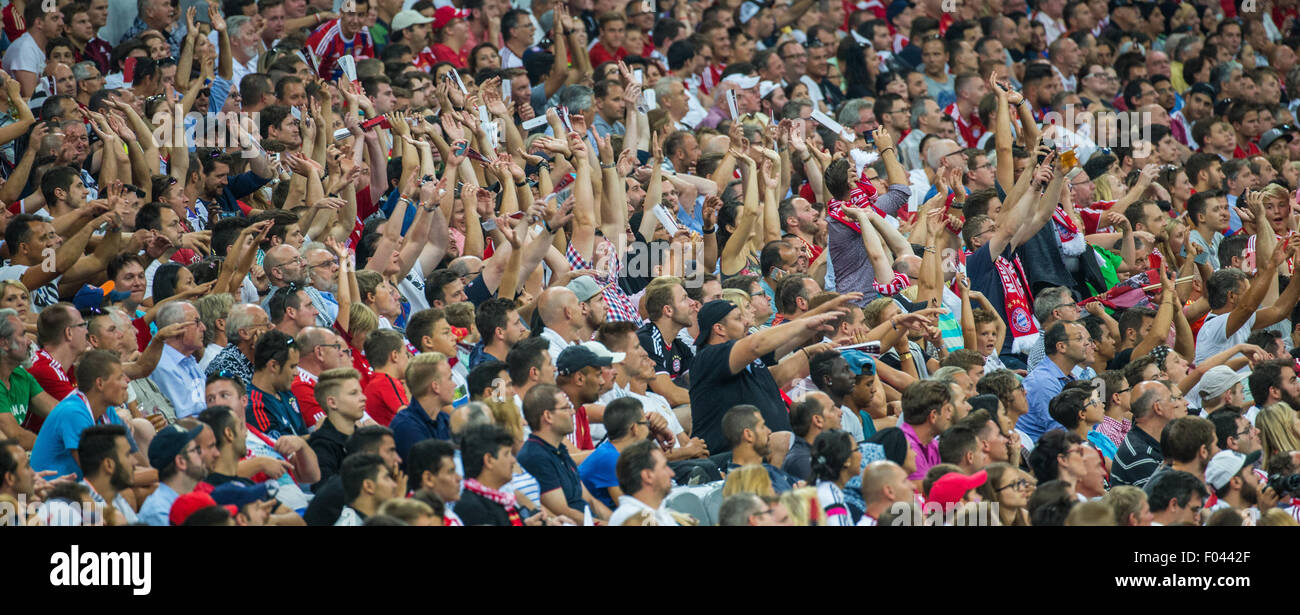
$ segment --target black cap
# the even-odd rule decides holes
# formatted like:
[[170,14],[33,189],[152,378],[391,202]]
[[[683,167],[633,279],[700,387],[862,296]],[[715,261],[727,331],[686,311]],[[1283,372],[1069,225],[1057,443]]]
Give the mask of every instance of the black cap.
[[1188,96],[1193,93],[1201,93],[1209,96],[1213,101],[1217,94],[1216,88],[1211,84],[1203,82],[1192,84],[1188,91]]
[[697,350],[708,343],[713,325],[721,321],[736,308],[735,304],[725,300],[714,300],[705,304],[700,310],[698,315],[699,333],[695,341]]
[[604,367],[612,365],[612,357],[601,357],[589,349],[579,345],[571,345],[562,350],[556,360],[556,374],[566,376],[571,375],[587,367]]
[[170,425],[157,432],[151,442],[148,451],[149,464],[158,470],[162,470],[173,461],[176,456],[181,454],[188,443],[199,436],[206,425],[200,425],[189,430],[185,430],[177,425]]

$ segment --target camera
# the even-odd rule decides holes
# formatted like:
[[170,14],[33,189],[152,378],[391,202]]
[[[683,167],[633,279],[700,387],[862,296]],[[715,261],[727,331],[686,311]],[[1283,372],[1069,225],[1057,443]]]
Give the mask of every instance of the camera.
[[1300,475],[1294,474],[1287,475],[1279,474],[1272,474],[1268,477],[1267,486],[1272,488],[1279,496],[1283,496],[1287,494],[1293,494],[1300,493]]

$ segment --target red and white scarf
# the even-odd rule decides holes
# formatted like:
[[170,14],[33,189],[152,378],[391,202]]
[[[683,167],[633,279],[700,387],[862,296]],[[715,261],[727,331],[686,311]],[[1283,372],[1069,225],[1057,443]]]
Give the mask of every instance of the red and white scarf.
[[1037,322],[1033,314],[1032,307],[1033,299],[1025,282],[1026,278],[1018,255],[1013,262],[1001,256],[997,256],[994,263],[1002,282],[1006,321],[1013,336],[1012,353],[1026,353],[1038,342],[1040,335]]
[[505,508],[512,526],[522,526],[523,523],[516,506],[516,499],[514,494],[487,487],[475,479],[469,478],[463,482],[464,489],[479,495]]
[[1058,205],[1053,213],[1052,218],[1063,252],[1067,256],[1080,256],[1086,248],[1086,242],[1073,218],[1066,213],[1063,207]]
[[882,216],[887,215],[875,205],[877,192],[870,181],[864,178],[860,178],[858,183],[851,191],[847,202],[834,199],[830,200],[827,207],[827,214],[828,218],[836,220],[857,232],[861,233],[861,227],[854,219],[844,213],[843,208],[848,207],[859,208],[869,206]]

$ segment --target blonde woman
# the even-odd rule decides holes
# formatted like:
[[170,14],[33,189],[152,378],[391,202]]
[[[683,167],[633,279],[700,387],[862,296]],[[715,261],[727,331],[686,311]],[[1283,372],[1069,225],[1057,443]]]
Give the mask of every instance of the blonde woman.
[[34,337],[36,330],[36,319],[37,315],[31,308],[30,293],[24,284],[17,280],[0,280],[0,308],[14,309],[25,324],[30,337]]
[[780,496],[780,500],[787,510],[792,524],[796,526],[813,526],[820,525],[820,509],[817,504],[817,489],[813,487],[804,487],[788,491]]
[[746,330],[751,334],[756,333],[757,329],[755,326],[753,309],[750,302],[751,296],[744,290],[733,288],[728,288],[723,290],[722,299],[730,302],[741,310]]
[[775,492],[769,474],[763,466],[756,464],[751,464],[739,468],[728,473],[724,485],[722,494],[724,498],[740,493],[752,493],[759,496],[774,496]]
[[1260,436],[1263,448],[1263,459],[1271,459],[1276,453],[1300,450],[1300,427],[1295,410],[1285,402],[1278,402],[1261,410],[1256,418],[1255,425],[1260,431]]

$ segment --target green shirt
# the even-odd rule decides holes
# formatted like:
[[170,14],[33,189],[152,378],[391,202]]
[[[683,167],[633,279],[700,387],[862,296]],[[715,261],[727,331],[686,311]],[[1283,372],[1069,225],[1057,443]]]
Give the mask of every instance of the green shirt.
[[31,374],[21,367],[17,367],[10,376],[10,381],[7,387],[0,381],[0,412],[13,414],[16,421],[21,425],[27,416],[30,400],[44,391]]

